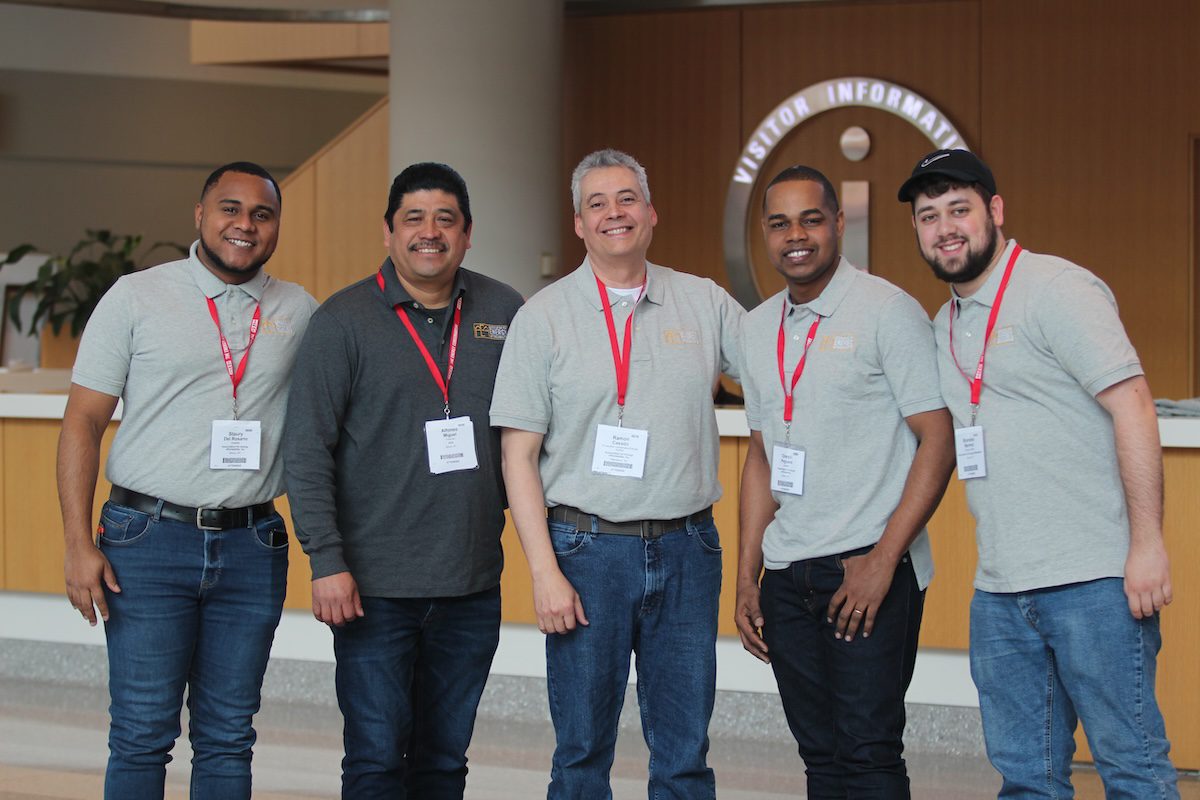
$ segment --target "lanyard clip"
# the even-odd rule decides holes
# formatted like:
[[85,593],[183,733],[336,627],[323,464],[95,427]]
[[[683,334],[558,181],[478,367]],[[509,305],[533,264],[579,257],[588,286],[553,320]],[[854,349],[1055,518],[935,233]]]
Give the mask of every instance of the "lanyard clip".
[[791,424],[790,420],[785,422],[785,443],[790,445],[790,434]]
[[623,420],[624,406],[619,404],[618,408],[617,427],[623,427]]
[[977,415],[979,408],[979,403],[971,403],[971,427],[975,426],[976,422]]
[[233,396],[233,420],[239,420],[239,411],[237,398],[236,393]]
[[448,401],[444,406],[443,410],[446,418],[448,421],[450,418],[450,407]]

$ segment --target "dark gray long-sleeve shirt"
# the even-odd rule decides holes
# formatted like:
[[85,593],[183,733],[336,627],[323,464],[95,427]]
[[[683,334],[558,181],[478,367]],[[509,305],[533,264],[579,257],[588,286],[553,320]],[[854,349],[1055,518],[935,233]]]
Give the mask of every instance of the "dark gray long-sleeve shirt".
[[[407,294],[388,259],[382,267],[386,289],[381,293],[374,274],[336,293],[315,312],[295,363],[283,443],[286,488],[298,538],[310,559],[314,579],[349,570],[363,595],[391,597],[460,596],[497,586],[502,568],[501,536],[505,507],[498,431],[489,428],[489,409],[495,377],[508,325],[523,300],[515,290],[486,276],[459,268],[449,309],[424,309]],[[463,302],[455,369],[449,385],[451,416],[471,416],[480,468],[434,475],[429,471],[423,423],[444,417],[442,394],[419,351],[392,306],[400,303],[445,377],[455,301],[461,294]]]

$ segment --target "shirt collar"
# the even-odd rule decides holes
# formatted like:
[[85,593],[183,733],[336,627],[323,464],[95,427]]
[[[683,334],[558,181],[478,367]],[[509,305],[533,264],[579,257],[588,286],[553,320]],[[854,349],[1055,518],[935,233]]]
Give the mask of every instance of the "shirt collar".
[[240,284],[229,284],[214,275],[199,259],[198,250],[201,241],[197,240],[192,244],[187,261],[189,270],[196,284],[207,298],[214,298],[221,295],[232,286],[236,286],[250,296],[257,302],[261,301],[263,292],[269,280],[269,276],[261,269],[249,280]]
[[[596,277],[589,260],[586,255],[581,265],[568,279],[573,280],[578,290],[582,292],[589,305],[599,312],[603,310],[600,299],[600,294],[596,285]],[[646,261],[646,285],[644,293],[645,300],[656,305],[662,305],[665,297],[666,268],[651,263]]]
[[974,293],[967,297],[960,297],[955,287],[951,286],[952,298],[960,303],[975,302],[988,308],[993,307],[1004,272],[1013,249],[1017,243],[1015,239],[1009,239],[1000,257],[995,264],[986,282]]
[[[412,307],[415,302],[411,295],[404,287],[397,276],[393,262],[387,257],[380,268],[384,278],[384,288],[383,297],[386,303],[392,307],[403,304]],[[456,271],[449,304],[453,305],[458,296],[466,291],[465,271],[460,267]]]
[[788,306],[788,316],[799,309],[807,309],[822,317],[831,317],[840,305],[860,271],[843,257],[840,257],[833,276],[818,297],[807,303],[801,304],[793,304],[786,289],[784,293]]

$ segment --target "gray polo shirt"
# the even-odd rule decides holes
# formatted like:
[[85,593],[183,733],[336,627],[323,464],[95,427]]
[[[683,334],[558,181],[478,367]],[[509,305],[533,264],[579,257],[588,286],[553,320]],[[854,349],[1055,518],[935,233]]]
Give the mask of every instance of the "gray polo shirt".
[[[804,494],[772,493],[780,507],[764,532],[764,565],[769,569],[782,569],[792,562],[839,553],[877,543],[899,502],[918,442],[904,418],[945,407],[939,392],[935,347],[928,316],[913,298],[883,279],[859,270],[843,258],[822,294],[808,304],[793,305],[784,290],[748,313],[743,328],[743,383],[749,427],[761,432],[769,461],[774,442],[784,442],[784,396],[779,377],[777,343],[781,317],[786,302],[784,365],[789,385],[810,327],[818,314],[822,319],[795,391],[790,443],[805,449]],[[926,587],[934,572],[927,531],[921,530],[909,550],[920,587]]]
[[[721,372],[738,377],[737,333],[744,310],[713,281],[648,263],[646,288],[634,318],[624,426],[649,431],[644,477],[640,480],[591,473],[597,424],[617,424],[616,379],[604,313],[592,268],[586,259],[577,270],[537,293],[515,316],[501,360],[491,410],[491,425],[545,434],[539,469],[548,506],[566,504],[614,521],[677,518],[699,511],[721,497],[717,474],[719,443],[712,393]],[[633,302],[609,292],[609,301],[620,338]]]
[[[1060,258],[1023,251],[1015,264],[988,348],[977,424],[983,426],[988,476],[966,481],[967,499],[976,521],[979,558],[975,587],[990,592],[1015,592],[1122,575],[1129,542],[1128,516],[1118,467],[1111,416],[1094,398],[1104,389],[1144,372],[1119,318],[1113,293],[1092,273]],[[1004,269],[1015,242],[1011,240],[985,285],[970,297],[950,300],[934,319],[942,392],[958,426],[970,424],[969,384],[950,352],[949,319],[951,305],[957,302],[954,345],[958,363],[969,375],[975,372],[988,319]]]
[[[316,303],[300,286],[259,273],[243,285],[229,285],[217,278],[197,259],[195,242],[188,257],[122,277],[101,299],[84,332],[71,379],[80,386],[124,399],[123,417],[107,460],[106,477],[116,485],[185,506],[239,507],[273,499],[283,492],[282,466],[279,455],[288,386],[294,357]],[[218,332],[204,298],[213,298],[236,367],[245,351],[255,304],[261,303],[260,326],[238,389],[240,419],[262,421],[261,470],[255,471],[209,469],[212,420],[232,418],[232,384],[222,357]]]

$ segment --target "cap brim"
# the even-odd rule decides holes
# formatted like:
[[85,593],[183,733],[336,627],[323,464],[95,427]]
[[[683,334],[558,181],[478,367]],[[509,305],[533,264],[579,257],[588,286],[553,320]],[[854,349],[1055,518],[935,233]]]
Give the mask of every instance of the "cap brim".
[[979,176],[973,173],[952,169],[946,169],[930,168],[912,176],[902,184],[897,195],[900,202],[906,203],[911,201],[912,188],[915,184],[924,180],[930,176],[942,176],[954,180],[973,184],[980,183]]

